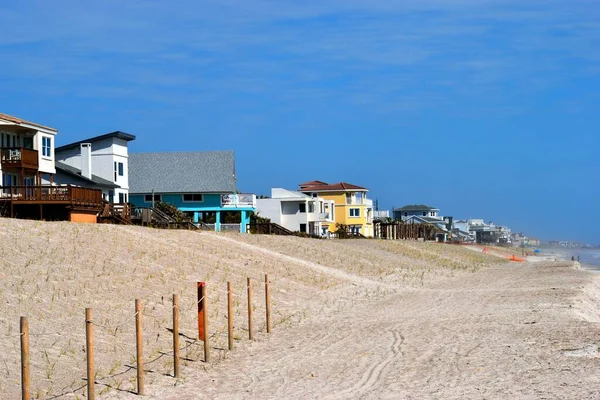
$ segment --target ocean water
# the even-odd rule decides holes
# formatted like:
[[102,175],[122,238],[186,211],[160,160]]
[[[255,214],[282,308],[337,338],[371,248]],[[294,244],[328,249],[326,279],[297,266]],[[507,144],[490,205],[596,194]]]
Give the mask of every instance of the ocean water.
[[579,258],[582,268],[593,270],[600,272],[600,249],[575,249],[553,248],[545,249],[541,248],[542,255],[550,255],[554,254],[565,260],[571,260],[571,257]]

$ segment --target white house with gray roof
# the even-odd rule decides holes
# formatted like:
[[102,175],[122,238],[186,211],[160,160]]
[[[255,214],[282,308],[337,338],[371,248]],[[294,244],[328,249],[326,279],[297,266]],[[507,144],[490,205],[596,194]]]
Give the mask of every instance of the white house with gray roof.
[[250,212],[256,211],[256,196],[252,194],[242,194],[237,191],[234,151],[208,151],[206,152],[172,152],[132,153],[129,157],[130,173],[129,177],[130,189],[130,202],[139,208],[153,207],[156,202],[165,202],[175,206],[192,217],[195,223],[201,222],[214,227],[215,231],[230,230],[245,232],[250,220]]

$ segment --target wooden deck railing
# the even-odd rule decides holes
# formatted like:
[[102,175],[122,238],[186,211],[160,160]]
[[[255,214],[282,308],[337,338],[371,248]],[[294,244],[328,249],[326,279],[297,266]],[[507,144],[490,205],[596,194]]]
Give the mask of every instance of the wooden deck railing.
[[38,151],[30,149],[24,148],[5,148],[1,150],[0,155],[1,163],[3,167],[29,168],[33,169],[37,169],[39,166],[38,155]]
[[102,207],[102,190],[77,187],[69,185],[65,186],[42,185],[40,186],[0,186],[0,201],[5,200],[16,202],[43,203],[69,203],[74,206],[98,207]]

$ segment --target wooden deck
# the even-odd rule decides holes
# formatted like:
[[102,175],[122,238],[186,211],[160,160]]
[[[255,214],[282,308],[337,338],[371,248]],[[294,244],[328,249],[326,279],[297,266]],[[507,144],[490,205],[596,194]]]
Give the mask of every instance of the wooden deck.
[[84,208],[101,210],[103,208],[102,193],[100,189],[95,189],[83,188],[69,185],[63,186],[45,185],[39,186],[0,186],[0,202],[6,202],[12,205],[45,205],[50,204],[67,206],[71,208]]

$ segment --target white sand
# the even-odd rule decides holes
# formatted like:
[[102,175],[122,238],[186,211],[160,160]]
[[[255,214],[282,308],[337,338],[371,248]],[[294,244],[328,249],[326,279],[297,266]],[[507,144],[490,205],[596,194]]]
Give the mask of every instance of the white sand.
[[[32,333],[45,332],[49,335],[32,337],[32,392],[36,398],[85,398],[84,306],[94,307],[96,330],[97,393],[105,399],[140,398],[128,392],[135,387],[134,354],[133,300],[140,297],[144,303],[145,357],[154,361],[146,365],[146,398],[169,399],[224,398],[387,398],[391,399],[454,398],[599,398],[600,288],[597,274],[572,268],[572,263],[505,263],[500,259],[453,246],[428,243],[362,240],[328,241],[281,237],[203,234],[124,227],[0,220],[2,268],[0,330],[1,398],[19,398],[18,317],[28,314]],[[170,336],[170,295],[176,291],[181,297],[183,335],[195,337],[195,281],[208,281],[213,357],[209,366],[202,362],[202,343],[183,338],[182,380],[176,381],[171,377]],[[230,353],[226,349],[225,281],[232,280],[236,294],[236,348]],[[246,275],[255,279],[255,342],[247,341],[244,289]],[[271,274],[274,327],[271,336],[264,332],[262,273]]]

